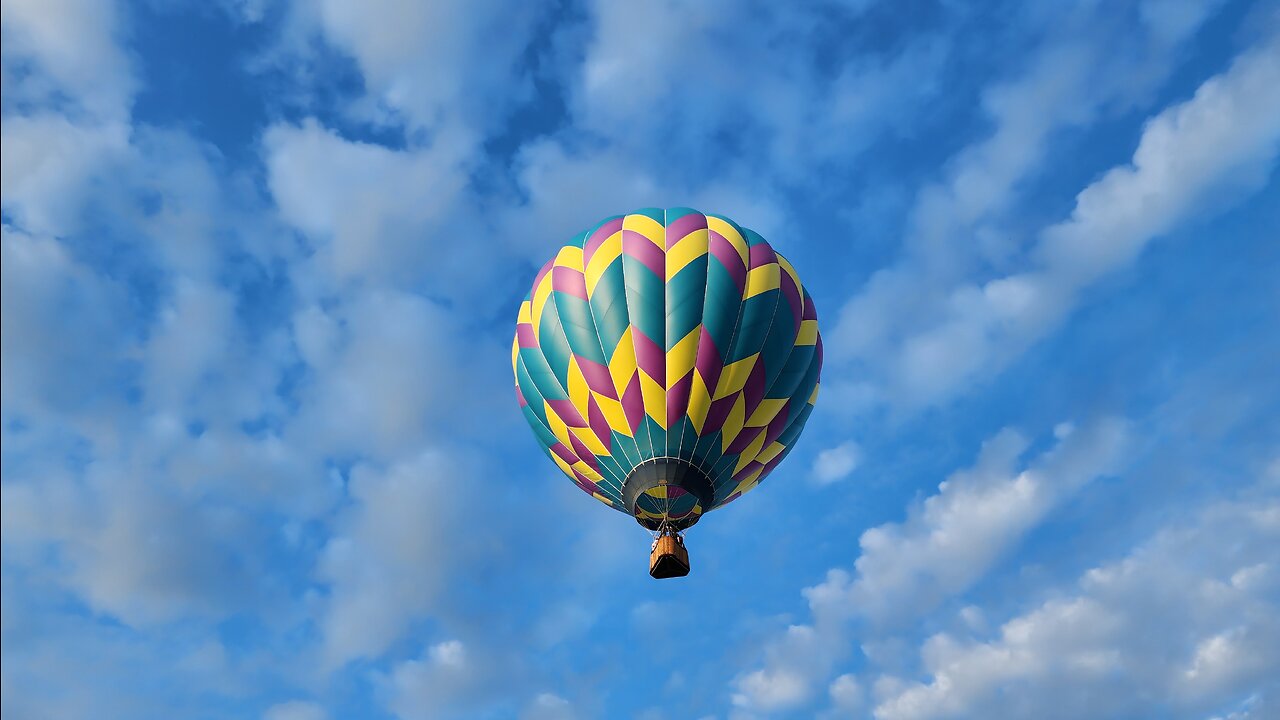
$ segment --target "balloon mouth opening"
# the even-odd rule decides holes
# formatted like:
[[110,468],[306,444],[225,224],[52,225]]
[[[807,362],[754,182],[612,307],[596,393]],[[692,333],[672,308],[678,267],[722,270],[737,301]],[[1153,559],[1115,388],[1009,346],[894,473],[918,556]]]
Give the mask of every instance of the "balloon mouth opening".
[[714,505],[714,488],[708,475],[692,463],[681,458],[661,457],[644,461],[629,473],[622,487],[622,493],[628,509],[639,524],[653,532],[665,526],[675,530],[684,530],[697,522],[702,514]]

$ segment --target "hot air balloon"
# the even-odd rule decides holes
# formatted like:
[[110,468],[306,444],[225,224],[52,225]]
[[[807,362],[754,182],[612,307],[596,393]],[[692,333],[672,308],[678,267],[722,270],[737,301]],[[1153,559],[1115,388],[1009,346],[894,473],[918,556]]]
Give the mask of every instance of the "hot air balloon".
[[814,304],[791,264],[756,233],[724,217],[684,208],[646,209],[606,219],[569,242],[537,273],[530,293],[520,305],[512,354],[518,404],[544,451],[581,490],[655,533],[649,572],[656,578],[688,575],[689,564],[682,534],[707,512],[726,506],[760,484],[791,450],[813,408],[818,390],[823,353]]

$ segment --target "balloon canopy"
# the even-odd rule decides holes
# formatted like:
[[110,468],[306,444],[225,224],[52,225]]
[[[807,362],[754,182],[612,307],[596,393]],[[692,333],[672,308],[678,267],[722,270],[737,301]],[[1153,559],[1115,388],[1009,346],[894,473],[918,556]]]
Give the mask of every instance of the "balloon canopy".
[[726,218],[685,208],[647,209],[606,219],[569,242],[537,273],[531,292],[520,305],[512,356],[519,405],[545,452],[582,490],[653,530],[682,530],[697,522],[703,513],[724,506],[758,485],[789,453],[812,410],[818,389],[822,350],[815,309],[794,268],[759,235]]

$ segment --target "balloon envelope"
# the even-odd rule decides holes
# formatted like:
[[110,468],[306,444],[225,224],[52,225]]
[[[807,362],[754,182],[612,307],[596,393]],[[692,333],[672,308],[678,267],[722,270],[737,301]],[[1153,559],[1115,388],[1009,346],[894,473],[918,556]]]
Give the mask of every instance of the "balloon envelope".
[[791,450],[816,401],[822,357],[815,307],[793,267],[758,234],[723,217],[677,208],[643,210],[607,219],[567,243],[540,271],[519,310],[512,356],[518,403],[545,452],[582,490],[652,529],[689,527],[704,513],[725,505],[758,485]]

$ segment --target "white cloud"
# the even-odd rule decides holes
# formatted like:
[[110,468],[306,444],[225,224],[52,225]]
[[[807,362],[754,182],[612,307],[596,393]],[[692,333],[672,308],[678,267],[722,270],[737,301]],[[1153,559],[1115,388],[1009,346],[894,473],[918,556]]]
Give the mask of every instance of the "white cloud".
[[440,643],[431,647],[428,654],[431,660],[437,665],[451,667],[462,667],[465,663],[465,647],[458,639]]
[[178,409],[185,406],[191,394],[201,389],[207,381],[207,376],[224,366],[228,359],[226,354],[236,333],[235,299],[231,292],[218,286],[181,279],[177,281],[172,304],[162,310],[147,348],[147,388],[151,401],[162,407]]
[[1271,562],[1280,533],[1280,507],[1274,498],[1246,503],[1222,503],[1207,508],[1193,521],[1174,524],[1122,560],[1087,571],[1080,580],[1078,594],[1049,600],[1033,611],[1008,620],[991,640],[959,638],[943,632],[927,640],[921,654],[928,682],[886,680],[874,714],[879,720],[923,720],[927,718],[1021,716],[1051,718],[1117,718],[1158,714],[1181,718],[1203,717],[1258,692],[1276,693],[1276,668],[1280,666],[1280,607],[1274,592],[1254,592],[1234,586],[1230,578],[1241,569]]
[[526,204],[505,214],[499,227],[514,251],[539,264],[548,259],[554,241],[562,242],[587,228],[583,223],[644,207],[670,207],[688,204],[701,210],[723,214],[768,237],[778,237],[783,215],[773,195],[757,187],[745,174],[726,167],[723,171],[693,178],[680,177],[668,171],[650,168],[646,152],[617,147],[573,147],[579,143],[544,140],[525,144],[516,160],[517,180],[528,199]]
[[434,130],[447,123],[460,127],[465,124],[489,125],[503,118],[501,110],[525,89],[519,58],[530,40],[536,15],[533,5],[512,6],[501,2],[460,0],[425,4],[402,0],[378,0],[374,2],[324,0],[315,16],[324,35],[358,62],[374,107],[366,111],[373,114],[379,106],[398,114],[412,126]]
[[0,193],[3,209],[23,228],[34,233],[60,235],[77,229],[80,224],[79,210],[86,198],[92,177],[128,152],[130,128],[122,123],[92,124],[74,122],[61,115],[42,113],[26,116],[6,115],[0,128]]
[[953,474],[901,524],[886,524],[865,531],[860,539],[861,552],[855,564],[855,577],[834,569],[826,582],[806,592],[816,612],[855,613],[879,621],[897,621],[928,610],[947,597],[965,591],[1063,500],[1096,477],[1116,471],[1124,453],[1127,432],[1124,423],[1107,419],[1065,436],[1056,447],[1018,470],[1027,442],[1015,432],[1006,430],[984,444],[978,463],[972,469]]
[[326,710],[321,706],[312,702],[295,700],[277,704],[269,708],[263,716],[263,720],[326,720],[329,716]]
[[[930,36],[909,41],[900,51],[882,56],[866,53],[854,60],[842,60],[835,72],[828,72],[813,58],[817,27],[833,21],[833,8],[807,5],[750,5],[720,2],[687,4],[665,1],[638,6],[605,2],[592,4],[593,31],[570,100],[575,123],[642,157],[653,144],[676,145],[681,154],[697,156],[717,147],[717,135],[729,129],[744,134],[770,173],[805,186],[819,181],[819,170],[846,163],[880,136],[895,129],[894,119],[917,109],[937,88],[933,79],[943,65],[945,44]],[[738,157],[708,158],[723,170]],[[842,14],[857,18],[868,3]],[[755,69],[746,75],[739,70],[746,65]]]
[[[1028,442],[1008,429],[986,443],[975,467],[955,473],[940,485],[938,492],[910,511],[905,523],[880,525],[863,533],[854,575],[842,569],[830,569],[824,582],[803,591],[811,609],[813,625],[793,625],[765,646],[764,668],[739,675],[734,681],[734,706],[764,713],[793,709],[813,699],[814,689],[828,678],[835,663],[851,652],[847,626],[853,617],[867,620],[865,638],[869,642],[884,631],[929,611],[947,598],[965,592],[1061,501],[1099,475],[1114,472],[1124,452],[1127,432],[1124,423],[1107,419],[1077,431],[1059,426],[1059,445],[1026,464],[1018,463]],[[864,643],[863,654],[874,652]]]
[[265,570],[275,530],[251,516],[261,506],[310,514],[325,506],[324,490],[304,481],[311,467],[271,434],[253,439],[238,426],[279,407],[275,392],[281,358],[269,336],[252,349],[238,330],[235,293],[212,281],[224,258],[251,244],[250,257],[271,256],[278,244],[245,241],[265,224],[243,212],[254,196],[217,168],[210,148],[184,133],[128,126],[133,83],[111,3],[4,3],[5,115],[3,125],[3,377],[5,557],[59,557],[52,569],[36,563],[51,593],[73,592],[91,611],[137,628],[179,620],[220,618],[281,596],[282,584]]
[[[577,600],[557,602],[544,614],[532,628],[533,641],[540,647],[547,648],[581,638],[595,626],[601,615],[601,609],[588,602]],[[653,625],[652,608],[646,608],[643,604],[632,611],[632,621]]]
[[[463,560],[466,550],[450,540],[461,530],[460,519],[465,516],[466,501],[459,498],[456,479],[469,473],[466,460],[431,450],[412,461],[397,464],[384,471],[361,465],[351,470],[350,491],[356,503],[346,511],[336,532],[326,545],[318,566],[319,577],[329,586],[329,599],[322,622],[325,665],[333,669],[354,658],[376,658],[414,623],[429,616],[449,578]],[[455,669],[467,665],[461,644],[434,647],[429,658],[431,668]]]
[[[779,6],[749,7],[727,3],[688,5],[663,2],[640,5],[595,2],[590,8],[591,33],[579,65],[564,62],[572,130],[525,142],[515,158],[513,175],[526,204],[499,216],[499,232],[517,253],[538,264],[545,260],[547,239],[565,238],[584,229],[583,220],[651,206],[688,206],[727,215],[769,238],[799,242],[782,210],[781,185],[820,183],[820,168],[845,163],[895,125],[892,118],[921,103],[945,54],[933,38],[910,44],[900,53],[842,63],[834,77],[814,62],[807,41],[816,25],[830,21],[826,8]],[[722,136],[740,134],[750,153],[723,146]],[[748,77],[739,71],[745,64],[758,68]],[[707,171],[689,173],[688,165],[708,167]],[[660,162],[662,158],[679,156],[682,163]]]
[[906,339],[901,348],[902,370],[895,379],[899,389],[921,400],[940,397],[980,374],[1005,365],[1020,351],[1049,332],[1076,305],[1081,289],[1132,261],[1152,239],[1223,204],[1246,196],[1263,185],[1280,149],[1280,99],[1267,90],[1280,82],[1280,39],[1273,39],[1239,58],[1227,72],[1204,83],[1191,100],[1163,111],[1147,124],[1131,164],[1115,168],[1080,193],[1070,219],[1045,230],[1034,252],[1039,264],[1033,269],[976,285],[957,286],[945,303],[942,323]]
[[122,120],[127,117],[130,102],[137,85],[128,56],[120,44],[122,31],[117,3],[93,0],[7,0],[0,6],[3,28],[2,49],[5,101],[27,104],[55,103],[62,99],[69,99],[78,106],[71,112],[109,120]]
[[46,414],[78,410],[105,403],[119,372],[118,358],[125,344],[127,298],[123,288],[76,261],[61,243],[52,238],[24,233],[6,225],[0,232],[0,272],[3,276],[0,300],[0,342],[3,348],[3,362],[0,377],[6,421],[14,417],[41,417]]
[[[1273,40],[1245,55],[1225,74],[1207,82],[1192,100],[1166,110],[1148,124],[1131,167],[1118,168],[1081,193],[1073,219],[1043,233],[1032,266],[1021,272],[1009,272],[1022,250],[1000,226],[1004,211],[1023,182],[1038,172],[1050,137],[1061,128],[1091,124],[1102,112],[1140,102],[1165,79],[1183,43],[1213,11],[1213,4],[1172,8],[1146,7],[1141,51],[1117,55],[1111,51],[1118,29],[1081,8],[1071,12],[1022,77],[988,90],[983,100],[997,127],[991,136],[957,154],[948,182],[927,188],[918,197],[904,260],[875,274],[861,292],[844,305],[828,338],[833,362],[856,362],[876,379],[887,402],[910,408],[945,400],[971,382],[999,371],[1025,348],[1049,332],[1075,306],[1080,288],[1131,260],[1150,239],[1190,219],[1210,201],[1226,195],[1237,199],[1257,187],[1276,153],[1274,95],[1260,90],[1275,81]],[[1227,151],[1218,155],[1201,151],[1220,142]],[[995,278],[979,284],[967,279],[977,275]],[[1057,258],[1051,248],[1066,249]]]
[[1236,708],[1231,710],[1224,715],[1215,715],[1209,720],[1258,720],[1271,717],[1274,713],[1270,711],[1277,705],[1274,696],[1264,697],[1256,693],[1250,695],[1238,704]]
[[814,478],[819,484],[826,485],[843,479],[852,473],[860,463],[862,458],[862,449],[855,441],[847,441],[839,445],[822,451],[815,458],[813,469]]
[[563,698],[551,693],[544,692],[536,696],[528,705],[521,714],[521,720],[571,720],[577,716],[574,712],[572,704]]
[[602,126],[617,122],[633,123],[653,111],[654,102],[670,91],[670,70],[689,63],[696,58],[705,61],[716,56],[699,41],[710,28],[726,20],[726,7],[712,3],[683,7],[674,2],[665,1],[641,6],[627,4],[599,3],[592,8],[595,27],[583,62],[579,101],[588,123]]
[[[146,129],[116,138],[111,132],[93,132],[112,138],[108,148],[78,146],[60,151],[58,137],[41,134],[49,129],[77,130],[56,115],[5,119],[5,151],[5,209],[20,227],[6,226],[6,341],[24,349],[19,357],[6,354],[6,373],[48,373],[58,378],[53,388],[29,377],[6,393],[6,412],[31,408],[19,397],[30,390],[48,401],[65,395],[82,401],[107,396],[122,404],[132,363],[142,366],[141,388],[148,411],[181,412],[206,422],[256,420],[272,407],[283,360],[276,351],[283,338],[268,333],[251,343],[241,330],[235,286],[228,287],[228,257],[262,272],[286,250],[269,222],[251,212],[260,199],[218,168],[210,148],[183,133]],[[95,268],[98,247],[113,246],[119,259],[108,269]],[[81,221],[89,213],[101,223],[92,238],[85,238]],[[66,240],[49,238],[31,228],[74,235]],[[130,299],[144,283],[154,288],[151,294]],[[76,358],[77,369],[71,372],[59,357]],[[82,432],[88,419],[81,414],[74,419]],[[109,422],[118,426],[122,407]],[[225,371],[234,362],[234,377]]]
[[808,681],[797,672],[780,668],[775,668],[770,670],[758,670],[742,676],[735,683],[736,691],[732,698],[733,704],[743,708],[749,708],[765,712],[793,707],[802,703],[809,697]]
[[438,305],[413,294],[379,290],[368,294],[351,293],[344,303],[327,312],[315,306],[301,310],[294,320],[294,333],[304,358],[312,363],[311,372],[299,392],[302,405],[286,432],[287,441],[321,454],[368,453],[386,460],[401,458],[423,446],[436,430],[447,425],[461,430],[476,423],[499,390],[474,380],[482,368],[497,373],[501,357],[490,351],[487,357],[468,364],[467,358],[478,353],[453,316]]
[[215,499],[267,508],[286,514],[296,521],[316,517],[333,505],[336,494],[334,484],[323,481],[326,475],[321,457],[288,443],[272,430],[251,436],[239,430],[215,426],[207,428],[193,439],[175,415],[157,415],[150,420],[144,436],[148,447],[132,450],[163,470],[171,487],[181,490],[188,498]]
[[266,559],[259,550],[270,545],[269,529],[254,524],[232,506],[216,501],[195,505],[179,490],[161,486],[145,464],[128,464],[115,460],[97,460],[78,479],[63,471],[46,474],[34,483],[25,477],[9,479],[2,485],[6,558],[30,558],[55,547],[64,562],[51,570],[53,584],[76,592],[91,609],[138,629],[189,618],[221,618],[278,597],[281,589],[264,570]]
[[848,652],[847,643],[839,625],[827,617],[818,617],[814,625],[792,625],[765,647],[763,668],[741,674],[734,679],[731,699],[734,706],[743,711],[766,714],[794,709],[812,700],[815,694],[815,686],[827,677],[832,666]]
[[[41,574],[14,573],[7,544],[2,592],[4,661],[0,665],[0,710],[6,718],[61,718],[198,716],[210,712],[210,698],[242,697],[247,688],[240,673],[247,672],[259,678],[275,677],[274,669],[254,666],[205,633],[192,632],[190,626],[169,625],[164,632],[144,633],[79,612],[69,613],[57,605],[71,599],[44,584]],[[148,682],[138,682],[139,673],[146,675]]]
[[[463,718],[475,716],[478,709],[499,701],[514,690],[510,676],[504,677],[497,658],[456,640],[448,640],[425,649],[422,657],[396,664],[388,676],[379,680],[379,686],[387,707],[396,717],[405,720],[436,718]],[[503,692],[494,691],[501,684]]]
[[472,238],[460,239],[455,228],[449,224],[466,201],[462,194],[467,182],[466,154],[456,137],[442,136],[427,149],[392,150],[383,146],[347,140],[309,120],[298,126],[275,125],[264,134],[263,147],[271,192],[285,221],[304,232],[316,248],[314,280],[299,276],[303,291],[313,297],[351,282],[410,285],[425,276],[451,290],[468,289],[479,273],[491,265],[484,260],[494,241]]
[[865,701],[865,692],[862,686],[852,674],[845,674],[837,677],[828,688],[834,714],[838,717],[853,717],[857,713],[862,712]]
[[1266,181],[1280,148],[1280,98],[1267,90],[1280,84],[1280,35],[1276,35],[1237,59],[1227,71],[1203,83],[1190,100],[1165,110],[1147,123],[1130,164],[1114,168],[1080,193],[1070,219],[1046,230],[1038,250],[1049,273],[1076,287],[1132,260],[1149,240],[1206,210],[1216,200],[1230,200],[1258,189]]

